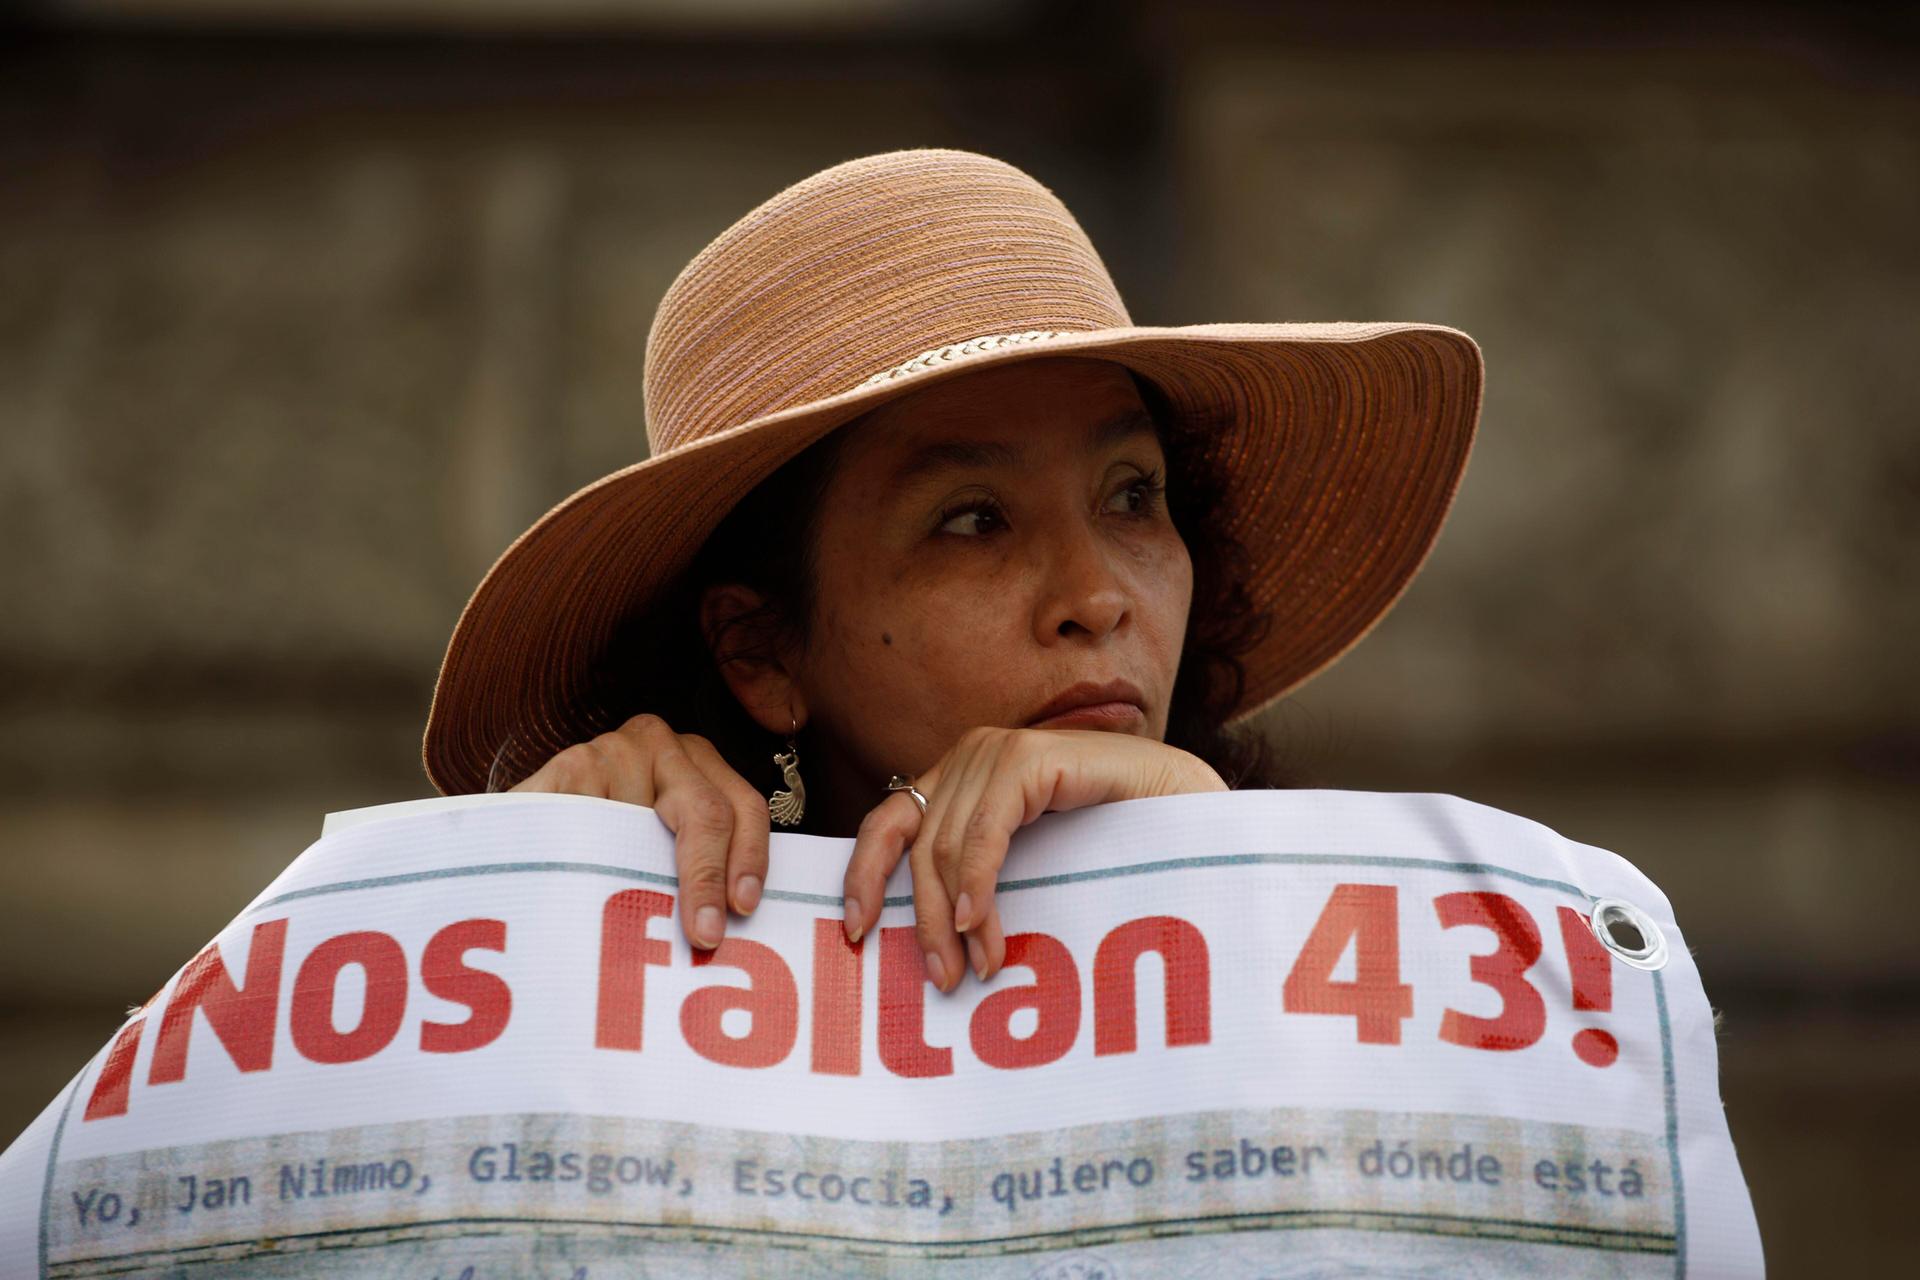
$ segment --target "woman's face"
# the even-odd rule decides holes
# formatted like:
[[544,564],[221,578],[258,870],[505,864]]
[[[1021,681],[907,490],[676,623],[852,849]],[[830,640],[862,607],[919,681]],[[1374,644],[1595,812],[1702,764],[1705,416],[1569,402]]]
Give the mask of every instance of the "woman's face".
[[[971,726],[1103,729],[1163,739],[1192,593],[1192,562],[1165,506],[1165,460],[1147,411],[1126,369],[1093,359],[1028,360],[952,379],[887,404],[850,427],[818,516],[816,597],[809,644],[794,664],[794,703],[836,756],[831,771],[862,791],[864,807],[878,802],[886,777],[928,768]],[[1072,716],[1048,718],[1062,702],[1084,708]]]

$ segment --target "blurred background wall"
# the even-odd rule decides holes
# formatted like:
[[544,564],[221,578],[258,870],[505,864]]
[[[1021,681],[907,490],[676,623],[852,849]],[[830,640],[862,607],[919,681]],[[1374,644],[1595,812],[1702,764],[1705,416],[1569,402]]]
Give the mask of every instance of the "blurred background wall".
[[961,145],[1012,160],[1063,196],[1098,245],[1139,322],[1418,318],[1466,328],[1490,367],[1482,434],[1450,525],[1423,575],[1368,641],[1265,718],[1286,754],[1326,786],[1451,792],[1519,812],[1633,859],[1669,891],[1724,1019],[1724,1093],[1776,1275],[1834,1274],[1833,1249],[1865,1263],[1904,1226],[1920,1049],[1919,873],[1920,629],[1920,119],[1913,18],[1888,10],[1380,3],[1311,8],[1223,4],[708,0],[74,0],[18,15],[0,58],[0,1145],[26,1123],[120,1022],[317,833],[321,813],[426,794],[417,742],[442,648],[471,586],[512,536],[572,488],[641,457],[643,344],[658,297],[689,256],[753,204],[825,165],[894,146]]

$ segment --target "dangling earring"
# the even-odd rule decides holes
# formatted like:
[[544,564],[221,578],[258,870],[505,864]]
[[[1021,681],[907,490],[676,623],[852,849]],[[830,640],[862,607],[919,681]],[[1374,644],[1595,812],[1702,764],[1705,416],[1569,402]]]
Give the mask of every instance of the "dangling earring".
[[774,791],[769,797],[770,814],[773,821],[785,826],[798,826],[804,813],[805,789],[797,766],[797,747],[794,737],[797,732],[797,721],[787,741],[788,751],[773,753],[773,761],[780,768],[788,789]]

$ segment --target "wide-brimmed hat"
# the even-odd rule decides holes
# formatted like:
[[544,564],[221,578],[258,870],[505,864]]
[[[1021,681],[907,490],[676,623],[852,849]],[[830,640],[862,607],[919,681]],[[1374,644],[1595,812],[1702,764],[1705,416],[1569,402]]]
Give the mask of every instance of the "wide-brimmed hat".
[[1246,677],[1236,720],[1264,707],[1340,657],[1384,615],[1428,556],[1463,472],[1480,409],[1484,369],[1477,344],[1455,328],[1415,323],[1216,323],[1135,327],[1098,253],[1063,202],[1023,170],[983,154],[919,148],[857,158],[809,176],[753,209],[694,257],[664,294],[646,343],[644,389],[649,457],[574,492],[512,543],[480,582],[455,626],[436,684],[422,749],[428,778],[445,794],[481,791],[508,743],[522,770],[647,708],[605,705],[609,682],[597,676],[617,629],[658,599],[738,500],[812,442],[891,398],[986,367],[1041,357],[1077,356],[1119,363],[1156,386],[1169,409],[1207,432],[1203,444],[1225,481],[1225,527],[1249,552],[1248,596],[1272,621],[1261,644],[1242,659]]

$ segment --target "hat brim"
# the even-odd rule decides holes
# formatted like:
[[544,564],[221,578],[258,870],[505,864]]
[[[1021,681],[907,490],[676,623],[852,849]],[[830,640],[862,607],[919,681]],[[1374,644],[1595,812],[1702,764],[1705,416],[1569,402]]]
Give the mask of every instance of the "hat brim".
[[685,568],[711,531],[749,491],[808,445],[888,399],[991,365],[1069,355],[1115,361],[1156,383],[1176,413],[1215,427],[1208,447],[1226,484],[1227,528],[1248,551],[1250,602],[1272,622],[1259,646],[1241,659],[1247,676],[1235,720],[1267,706],[1336,660],[1377,624],[1426,561],[1464,472],[1481,406],[1485,373],[1479,348],[1467,334],[1444,326],[1395,323],[1224,324],[1098,329],[961,356],[929,368],[764,416],[610,474],[568,496],[513,542],[482,579],[456,623],[437,680],[422,745],[427,777],[446,795],[486,790],[494,762],[510,741],[514,760],[539,762],[643,709],[597,706],[592,676],[619,624],[649,603]]

